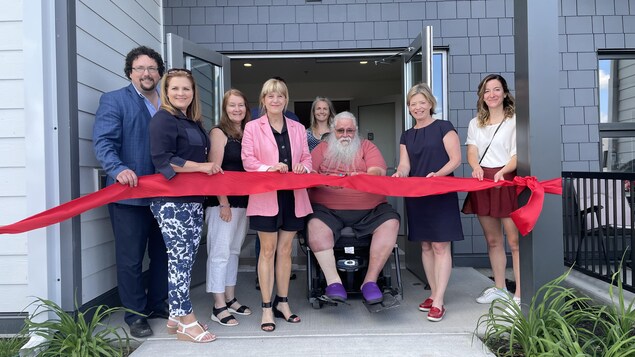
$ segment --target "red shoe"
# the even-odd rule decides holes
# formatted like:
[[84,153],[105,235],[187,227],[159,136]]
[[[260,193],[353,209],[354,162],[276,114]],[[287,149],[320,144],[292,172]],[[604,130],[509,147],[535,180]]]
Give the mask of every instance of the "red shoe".
[[426,298],[419,306],[419,310],[423,312],[427,312],[430,311],[431,307],[432,307],[433,301],[431,298]]
[[430,311],[428,312],[427,319],[434,322],[437,322],[442,320],[446,312],[446,310],[442,305],[441,309],[440,309],[436,307],[431,307]]

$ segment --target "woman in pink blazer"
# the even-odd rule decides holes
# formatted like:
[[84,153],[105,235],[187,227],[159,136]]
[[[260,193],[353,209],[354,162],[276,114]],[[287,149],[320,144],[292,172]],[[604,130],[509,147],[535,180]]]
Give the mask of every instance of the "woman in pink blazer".
[[[304,217],[312,212],[306,189],[275,191],[250,195],[246,214],[250,219],[250,228],[257,231],[261,244],[258,266],[258,277],[261,290],[263,311],[261,327],[263,331],[270,332],[275,330],[274,316],[282,318],[291,323],[300,323],[300,318],[291,312],[287,299],[291,267],[292,242],[296,232],[304,227]],[[288,103],[288,90],[284,82],[277,79],[270,79],[264,83],[260,96],[261,111],[266,114],[246,124],[242,141],[242,155],[243,165],[246,171],[277,171],[282,174],[292,173],[301,174],[310,172],[312,165],[304,126],[283,116]],[[277,290],[277,294],[272,305],[271,298],[274,282],[274,271]]]

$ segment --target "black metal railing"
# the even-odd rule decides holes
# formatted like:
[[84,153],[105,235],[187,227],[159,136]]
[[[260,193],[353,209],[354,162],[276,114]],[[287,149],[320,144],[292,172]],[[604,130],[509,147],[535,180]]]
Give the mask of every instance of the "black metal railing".
[[635,287],[632,271],[632,263],[635,258],[635,254],[632,248],[635,244],[634,206],[635,200],[635,173],[569,172],[562,172],[564,260],[565,264],[586,274],[608,282],[612,281],[614,273],[618,272],[623,257],[624,262],[621,266],[621,279],[624,289],[635,292]]

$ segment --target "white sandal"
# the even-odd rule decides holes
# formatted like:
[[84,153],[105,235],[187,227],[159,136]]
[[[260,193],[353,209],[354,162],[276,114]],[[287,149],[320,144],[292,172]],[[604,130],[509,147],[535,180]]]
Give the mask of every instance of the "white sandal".
[[[168,321],[166,325],[167,333],[169,335],[175,335],[177,332],[180,321],[179,321],[178,317],[169,316]],[[204,330],[208,330],[209,326],[206,324],[201,324],[204,329]],[[176,323],[174,325],[170,324],[170,322]]]
[[[187,341],[197,343],[207,343],[212,342],[216,340],[216,336],[211,333],[204,328],[198,321],[195,321],[186,325],[179,322],[179,326],[180,326],[182,330],[177,330],[176,332],[178,340]],[[190,335],[187,331],[188,328],[196,327],[196,326],[200,327],[203,331],[203,332],[196,336]],[[205,340],[207,335],[211,336],[211,339]]]

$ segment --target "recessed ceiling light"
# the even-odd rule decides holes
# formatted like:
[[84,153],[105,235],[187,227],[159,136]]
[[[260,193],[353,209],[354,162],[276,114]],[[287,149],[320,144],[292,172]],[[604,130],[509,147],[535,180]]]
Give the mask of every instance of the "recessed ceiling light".
[[365,61],[361,61],[358,63],[362,64],[366,64],[369,62],[367,61],[363,60]]
[[246,67],[252,67],[252,64],[250,63],[244,63],[243,66]]

